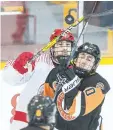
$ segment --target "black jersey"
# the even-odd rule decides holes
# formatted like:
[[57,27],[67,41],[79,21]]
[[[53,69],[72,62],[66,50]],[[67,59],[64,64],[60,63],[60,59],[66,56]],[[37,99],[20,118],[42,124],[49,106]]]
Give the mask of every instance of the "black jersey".
[[[56,96],[55,100],[58,109],[57,120],[56,128],[57,128],[60,130],[96,130],[98,127],[98,130],[101,130],[102,118],[100,115],[102,105],[104,101],[106,93],[108,92],[110,88],[109,85],[105,79],[97,73],[94,74],[82,79],[80,82],[79,86],[75,89],[72,90],[67,98],[68,99],[64,99],[66,98],[64,93],[63,93],[61,87],[62,89],[63,84],[65,84],[72,80],[74,80],[66,77],[64,72],[58,69],[60,68],[54,68],[49,74],[46,80],[46,82],[44,88],[44,95],[47,96],[53,97]],[[60,87],[61,86],[59,91],[57,91],[57,93],[55,96],[55,91],[58,90],[57,86],[58,88],[60,83]]]

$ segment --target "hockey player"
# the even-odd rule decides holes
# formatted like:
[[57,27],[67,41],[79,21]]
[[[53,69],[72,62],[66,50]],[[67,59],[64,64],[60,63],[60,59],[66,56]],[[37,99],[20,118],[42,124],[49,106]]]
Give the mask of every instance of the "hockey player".
[[[28,65],[32,67],[24,68],[24,67],[27,62],[33,55],[33,54],[29,52],[25,52],[18,57],[15,61],[13,65],[13,69],[14,67],[16,71],[17,70],[16,74],[19,73],[23,76],[22,80],[19,81],[25,80],[25,82],[27,78],[23,78],[30,75],[33,76],[28,81],[26,86],[19,96],[19,100],[18,100],[15,113],[12,124],[11,125],[11,130],[18,130],[18,128],[23,128],[23,126],[25,126],[27,122],[26,119],[26,115],[27,111],[26,108],[29,101],[37,92],[37,90],[39,94],[39,86],[43,91],[43,84],[45,81],[47,76],[51,70],[51,69],[60,64],[63,64],[63,62],[67,61],[67,60],[70,55],[71,50],[74,43],[74,36],[69,32],[68,34],[63,37],[52,47],[50,51],[51,55],[50,56],[46,55],[39,57],[39,58],[34,64],[34,62],[30,65]],[[55,30],[50,37],[50,41],[61,34],[63,30],[61,29],[55,29]],[[60,48],[59,54],[57,50],[59,49]],[[22,63],[20,62],[23,61]],[[42,87],[40,87],[41,85]]]
[[33,97],[28,105],[28,120],[29,118],[28,126],[22,129],[19,130],[51,130],[53,129],[56,122],[56,106],[54,102],[52,101],[50,97],[44,97],[40,95],[37,95]]
[[75,54],[75,55],[72,66],[68,66],[67,68],[58,67],[52,70],[49,74],[46,80],[46,82],[44,86],[44,95],[53,98],[57,106],[58,111],[57,122],[56,128],[60,130],[101,130],[102,128],[102,118],[100,114],[103,103],[106,95],[110,88],[108,82],[100,75],[96,72],[96,69],[100,61],[100,51],[98,46],[90,43],[84,43],[84,44],[80,46]]
[[[60,65],[64,65],[67,61],[69,57],[73,47],[75,39],[72,33],[69,32],[64,35],[66,36],[61,37],[54,46],[50,49],[51,57],[53,63],[55,67],[59,65],[60,63]],[[64,30],[60,29],[56,29],[53,33],[50,38],[50,42],[51,41],[56,37],[60,35]]]
[[[19,55],[13,62],[13,63],[4,69],[3,78],[6,82],[12,85],[20,85],[30,80],[30,79],[34,73],[34,71],[36,67],[39,62],[43,62],[47,64],[52,68],[57,65],[61,63],[62,61],[67,60],[70,55],[71,50],[74,43],[74,37],[72,33],[69,32],[59,40],[50,50],[50,54],[44,54],[42,55],[34,61],[28,64],[29,60],[35,55],[31,52],[24,52]],[[50,37],[50,41],[51,41],[58,36],[65,30],[63,29],[55,29],[51,36]],[[57,51],[59,48],[59,52]],[[11,75],[8,74],[11,73]],[[27,66],[25,65],[27,64]]]

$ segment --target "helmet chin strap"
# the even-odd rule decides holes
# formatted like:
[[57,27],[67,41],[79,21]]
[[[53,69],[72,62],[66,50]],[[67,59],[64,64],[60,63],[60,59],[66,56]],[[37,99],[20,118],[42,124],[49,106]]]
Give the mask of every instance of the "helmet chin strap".
[[88,70],[78,67],[75,65],[76,66],[74,70],[74,71],[79,77],[83,78],[87,76],[91,75],[95,73],[96,68],[95,63],[92,68],[90,68],[92,69],[88,71]]

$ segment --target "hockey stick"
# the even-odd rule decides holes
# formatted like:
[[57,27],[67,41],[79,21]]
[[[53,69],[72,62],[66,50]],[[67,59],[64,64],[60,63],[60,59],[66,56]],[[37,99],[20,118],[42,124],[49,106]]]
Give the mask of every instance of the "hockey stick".
[[96,1],[95,4],[94,9],[93,7],[92,13],[87,15],[88,16],[84,16],[84,22],[86,19],[86,21],[79,36],[77,40],[78,41],[76,41],[71,54],[69,59],[67,63],[67,67],[69,65],[74,56],[75,52],[77,49],[77,44],[79,41],[82,35],[83,35],[88,24],[88,20],[89,21],[91,17],[100,17],[113,14],[113,9],[108,10],[100,13],[93,13],[95,9],[97,4],[99,3],[96,3],[100,1]]
[[88,23],[90,19],[93,15],[93,14],[96,9],[98,2],[97,0],[94,4],[93,8],[90,14],[88,15],[84,18],[86,21],[79,36],[77,40],[78,41],[76,41],[71,54],[69,59],[67,63],[67,67],[69,65],[74,56],[77,49],[77,44],[79,41],[81,37],[84,33],[86,28],[87,28],[88,24]]
[[[58,40],[69,31],[70,31],[75,27],[81,23],[82,21],[86,20],[86,22],[88,18],[89,19],[91,17],[96,17],[108,15],[113,14],[113,9],[100,13],[97,14],[93,13],[93,10],[92,13],[87,15],[87,16],[82,17],[76,21],[76,22],[72,24],[59,36],[54,39],[45,46],[32,57],[28,62],[29,63],[30,63],[36,59],[38,57],[49,49],[54,45],[55,45]],[[87,21],[85,26],[84,26],[80,35],[83,35],[83,32],[87,26],[88,22]],[[78,40],[76,42],[77,44],[81,36],[79,36]],[[71,56],[69,60],[70,62],[73,56]],[[72,53],[71,55],[73,55]],[[73,51],[74,53],[74,50]],[[68,63],[69,65],[69,62]]]
[[[81,37],[84,31],[88,24],[88,22],[91,16],[89,15],[90,16],[86,15],[88,16],[84,17],[84,20],[86,20],[86,22],[83,27],[81,32],[76,42],[75,43],[74,47],[71,54],[69,59],[67,63],[67,67],[68,66],[73,58],[77,48],[77,44]],[[55,92],[55,95],[53,101],[57,100],[56,99],[56,98],[58,91],[63,87],[61,86],[57,88]],[[93,14],[97,6],[97,1],[96,1],[91,12],[91,14]],[[65,103],[64,104],[64,111],[66,108],[66,103]],[[65,97],[64,95],[64,102],[65,102]]]
[[[81,36],[82,35],[83,35],[85,28],[86,28],[91,17],[96,17],[108,15],[113,14],[113,9],[105,11],[106,12],[98,13],[99,14],[93,13],[95,11],[97,4],[98,1],[97,0],[94,6],[91,14],[87,14],[89,15],[82,17],[85,19],[82,21],[86,20],[86,23],[83,28],[75,44],[74,49],[72,52],[70,57],[67,63],[67,67],[69,65],[71,60],[72,60],[74,55],[77,48],[77,44]],[[54,99],[53,98],[54,102],[58,91],[63,87],[61,85],[61,87],[56,89]]]
[[81,17],[81,18],[75,21],[75,23],[71,24],[68,28],[57,37],[51,41],[39,51],[27,62],[30,63],[33,61],[43,53],[47,51],[49,49],[54,45],[55,45],[56,42],[63,36],[68,32],[72,30],[74,28],[84,20],[84,17]]

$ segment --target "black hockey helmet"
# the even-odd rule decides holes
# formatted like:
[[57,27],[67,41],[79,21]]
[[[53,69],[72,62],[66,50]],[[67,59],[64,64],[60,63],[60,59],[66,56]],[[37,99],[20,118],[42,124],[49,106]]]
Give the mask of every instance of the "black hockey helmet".
[[89,54],[95,57],[95,62],[93,67],[90,72],[87,72],[87,70],[82,69],[78,67],[76,67],[76,69],[77,73],[78,73],[84,76],[85,75],[91,74],[91,73],[95,72],[95,71],[100,60],[101,54],[99,47],[97,45],[89,43],[90,42],[87,42],[83,44],[84,45],[79,46],[76,52],[75,53],[75,58],[74,56],[75,60],[78,56],[80,52],[81,53],[84,52]]
[[45,97],[41,95],[37,95],[33,97],[28,105],[28,115],[29,125],[36,126],[50,126],[51,130],[52,128],[52,126],[53,128],[56,122],[56,107],[55,102],[54,104],[50,97]]
[[100,60],[100,50],[98,46],[94,44],[92,44],[88,42],[85,43],[79,47],[78,48],[78,53],[84,52],[90,54],[95,57],[95,63],[97,64]]

